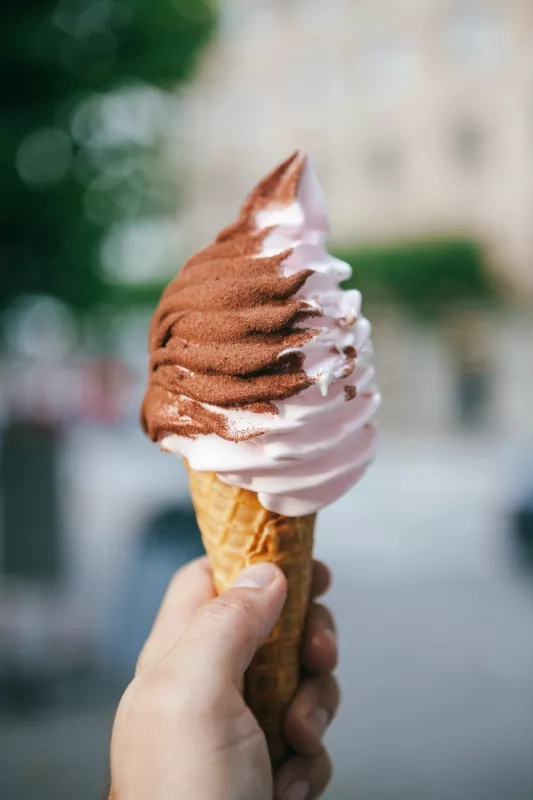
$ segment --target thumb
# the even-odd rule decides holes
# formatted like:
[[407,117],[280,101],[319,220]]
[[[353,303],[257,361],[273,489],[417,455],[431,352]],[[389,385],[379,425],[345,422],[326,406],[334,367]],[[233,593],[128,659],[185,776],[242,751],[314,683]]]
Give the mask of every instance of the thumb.
[[214,674],[219,678],[227,678],[238,686],[242,685],[242,678],[256,651],[264,642],[276,624],[285,601],[287,592],[286,579],[280,569],[271,564],[265,562],[252,565],[239,574],[229,590],[206,603],[195,613],[175,652],[181,670],[190,668],[193,675],[205,679]]

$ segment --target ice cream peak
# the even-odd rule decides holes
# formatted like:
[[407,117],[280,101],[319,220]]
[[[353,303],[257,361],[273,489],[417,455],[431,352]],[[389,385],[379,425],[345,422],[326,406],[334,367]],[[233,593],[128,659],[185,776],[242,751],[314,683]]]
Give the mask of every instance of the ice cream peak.
[[374,453],[375,431],[371,419],[381,399],[373,383],[369,323],[360,313],[361,297],[358,291],[343,291],[338,284],[352,273],[349,266],[328,254],[325,247],[328,230],[320,188],[307,156],[298,151],[261,181],[245,202],[238,220],[221,232],[214,243],[190,259],[165,291],[155,313],[150,332],[150,379],[142,410],[143,427],[166,450],[186,457],[193,469],[217,472],[220,479],[258,492],[260,502],[270,510],[290,516],[311,513],[342,495],[360,476]]
[[205,404],[223,408],[238,408],[257,414],[277,414],[276,403],[309,387],[314,383],[304,370],[300,348],[318,332],[297,326],[302,321],[319,315],[319,310],[295,296],[314,272],[304,267],[286,276],[282,268],[292,251],[288,244],[279,253],[264,254],[264,245],[271,231],[268,227],[256,229],[255,216],[274,203],[285,207],[293,203],[305,160],[295,155],[260,183],[248,199],[237,222],[221,232],[214,243],[191,258],[164,293],[154,316],[150,333],[150,383],[143,409],[145,426],[152,438],[157,439],[165,432],[185,436],[214,433],[231,440],[239,440],[262,429],[260,415],[247,430],[238,430],[228,425],[225,417],[206,409]]

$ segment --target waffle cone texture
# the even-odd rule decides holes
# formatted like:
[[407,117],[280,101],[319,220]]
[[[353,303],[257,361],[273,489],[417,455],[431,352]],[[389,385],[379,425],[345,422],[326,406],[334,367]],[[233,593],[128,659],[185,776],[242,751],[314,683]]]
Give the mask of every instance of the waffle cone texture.
[[222,483],[214,473],[189,470],[191,495],[204,545],[212,566],[216,591],[220,594],[228,588],[241,570],[254,563],[267,562],[277,565],[286,575],[288,586],[287,599],[278,622],[267,641],[257,652],[245,676],[245,699],[255,716],[266,737],[273,769],[279,766],[287,756],[288,750],[284,735],[284,721],[287,710],[298,689],[301,678],[301,646],[310,592],[315,514],[298,517],[287,517],[268,511],[260,504],[256,493]]

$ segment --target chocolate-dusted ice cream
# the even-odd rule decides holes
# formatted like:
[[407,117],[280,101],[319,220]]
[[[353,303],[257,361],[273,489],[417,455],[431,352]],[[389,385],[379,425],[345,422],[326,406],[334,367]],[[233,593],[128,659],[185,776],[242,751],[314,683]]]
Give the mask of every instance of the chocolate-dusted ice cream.
[[321,193],[307,156],[298,151],[260,182],[248,198],[237,221],[219,234],[215,242],[191,258],[164,292],[153,318],[150,333],[150,378],[142,410],[142,421],[146,432],[166,450],[185,457],[193,470],[216,472],[220,480],[256,491],[265,508],[290,516],[311,513],[345,493],[359,478],[374,454],[375,428],[371,420],[381,399],[374,385],[369,323],[360,313],[360,292],[341,290],[338,284],[352,273],[348,265],[326,253],[327,227]]

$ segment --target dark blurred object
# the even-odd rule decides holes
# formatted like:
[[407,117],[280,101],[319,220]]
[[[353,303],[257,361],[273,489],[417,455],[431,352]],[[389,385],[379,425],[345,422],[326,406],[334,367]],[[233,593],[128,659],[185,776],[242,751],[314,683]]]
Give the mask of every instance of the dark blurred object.
[[130,674],[133,670],[140,651],[149,633],[167,587],[175,571],[189,561],[205,553],[193,508],[189,505],[175,505],[156,513],[147,523],[135,552],[120,604],[120,612],[112,627],[109,649],[109,657],[114,667],[124,673]]
[[486,421],[489,402],[491,397],[492,379],[489,371],[471,371],[466,370],[457,372],[457,401],[458,417],[461,424],[468,429],[481,428]]
[[[0,14],[3,42],[0,61],[4,82],[3,116],[0,140],[3,204],[0,252],[0,309],[7,307],[19,294],[52,294],[77,309],[87,309],[110,296],[99,270],[99,244],[106,230],[116,218],[132,217],[128,201],[134,189],[148,201],[153,197],[146,187],[146,175],[137,155],[151,144],[126,137],[117,144],[116,139],[95,150],[85,145],[100,133],[95,127],[87,132],[87,140],[73,134],[72,124],[75,112],[88,100],[102,100],[103,94],[146,83],[171,88],[190,73],[196,53],[214,28],[215,12],[209,0],[44,0],[8,0],[1,5]],[[91,192],[99,197],[98,213],[90,213]],[[124,169],[132,160],[136,169]]]
[[178,548],[185,561],[195,558],[204,552],[194,510],[191,506],[172,506],[155,515],[149,522],[140,548],[147,553],[156,549]]
[[26,674],[18,669],[3,665],[0,674],[0,717],[13,714],[22,715],[42,708],[46,705],[48,698],[48,688],[45,682],[36,678],[34,674]]
[[516,510],[513,515],[513,528],[517,544],[524,559],[528,564],[530,568],[533,568],[533,492],[528,502]]
[[0,540],[0,564],[5,575],[39,582],[54,582],[59,579],[61,570],[60,511],[58,481],[58,468],[59,450],[61,442],[59,429],[52,425],[29,421],[12,421],[5,429],[0,440],[0,522],[2,533]]
[[470,300],[487,301],[496,297],[481,248],[474,241],[445,239],[369,246],[336,251],[335,255],[349,262],[353,269],[353,277],[347,282],[347,286],[359,289],[367,302],[380,301],[396,302],[417,316],[434,316],[446,310],[448,306]]
[[527,466],[526,478],[523,485],[518,493],[511,512],[511,530],[514,545],[521,564],[529,570],[533,570],[533,462]]
[[52,708],[56,713],[61,708],[78,707],[84,703],[90,706],[90,691],[99,676],[85,664],[62,664],[59,668],[38,670],[35,664],[28,668],[21,662],[0,664],[0,722],[5,718],[20,718],[26,716],[31,717],[36,713],[41,713]]
[[480,430],[488,422],[492,403],[494,370],[490,322],[481,310],[476,308],[469,308],[464,304],[458,304],[455,308],[448,310],[443,317],[445,338],[447,344],[453,372],[452,376],[455,392],[456,417],[465,429]]

